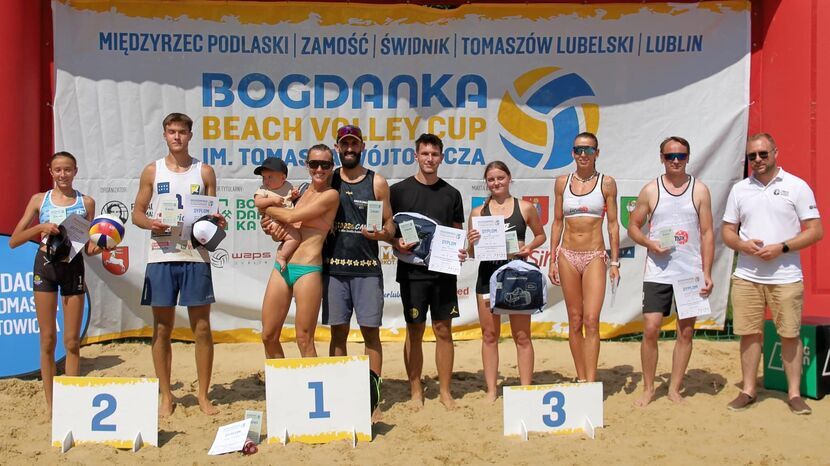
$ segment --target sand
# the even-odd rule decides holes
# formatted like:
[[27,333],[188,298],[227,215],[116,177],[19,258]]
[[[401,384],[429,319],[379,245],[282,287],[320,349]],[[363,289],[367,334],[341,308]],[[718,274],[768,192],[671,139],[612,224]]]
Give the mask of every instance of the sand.
[[[459,408],[448,412],[438,401],[432,343],[425,343],[426,404],[418,411],[408,404],[408,391],[399,343],[385,344],[383,419],[374,424],[374,440],[354,447],[344,441],[324,445],[264,444],[253,457],[237,453],[220,456],[206,455],[218,426],[242,419],[245,409],[266,410],[261,346],[253,344],[217,344],[211,394],[221,413],[211,418],[200,413],[195,398],[195,369],[192,344],[175,342],[173,366],[174,393],[180,402],[173,416],[159,420],[159,447],[145,447],[135,454],[101,445],[80,445],[63,454],[51,446],[50,424],[45,420],[40,380],[0,380],[0,457],[3,464],[125,464],[152,463],[158,465],[311,463],[316,464],[456,464],[509,463],[514,465],[547,463],[570,464],[688,464],[694,462],[713,464],[829,464],[830,448],[825,430],[830,424],[830,402],[807,400],[814,410],[811,416],[797,416],[789,412],[782,393],[763,391],[755,407],[740,413],[729,412],[725,406],[739,391],[738,342],[714,342],[697,340],[685,385],[686,402],[678,406],[667,399],[665,382],[658,390],[655,402],[643,409],[631,405],[641,390],[639,343],[603,342],[599,375],[604,384],[605,425],[592,441],[583,435],[532,435],[528,442],[502,436],[502,399],[493,404],[485,401],[478,341],[457,342],[453,391]],[[82,347],[82,374],[90,376],[153,376],[149,345],[141,343],[109,343]],[[574,377],[566,341],[536,340],[536,383],[557,383]],[[501,382],[506,385],[518,384],[515,351],[511,340],[501,343]],[[662,341],[658,375],[667,382],[673,341]],[[362,347],[350,343],[349,351],[356,355]],[[318,352],[325,354],[327,344],[318,342]],[[297,356],[296,348],[287,344],[289,356]]]

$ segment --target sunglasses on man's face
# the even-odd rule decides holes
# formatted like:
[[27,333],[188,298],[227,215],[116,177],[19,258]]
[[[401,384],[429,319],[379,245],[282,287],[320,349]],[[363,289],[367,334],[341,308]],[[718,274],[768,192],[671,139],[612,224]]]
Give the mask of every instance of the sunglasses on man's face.
[[688,157],[689,153],[664,153],[662,155],[666,161],[674,161],[676,160],[681,161],[685,161]]
[[751,162],[755,161],[758,156],[762,159],[767,159],[769,156],[769,151],[759,151],[757,152],[747,153],[746,155],[747,159]]
[[326,170],[328,170],[332,168],[334,164],[330,161],[320,160],[309,160],[305,163],[310,169],[315,170],[319,168]]
[[579,155],[585,155],[583,154],[591,155],[595,155],[597,151],[598,150],[594,147],[590,146],[574,146],[572,150],[574,154]]

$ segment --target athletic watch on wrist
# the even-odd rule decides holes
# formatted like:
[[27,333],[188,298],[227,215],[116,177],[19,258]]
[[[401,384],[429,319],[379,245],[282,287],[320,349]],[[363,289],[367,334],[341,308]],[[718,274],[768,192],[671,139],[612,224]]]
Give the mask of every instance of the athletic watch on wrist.
[[613,266],[619,268],[620,266],[620,262],[616,261],[612,261],[608,264],[611,266]]
[[787,253],[790,251],[790,247],[785,243],[787,242],[782,242],[782,251],[783,253]]

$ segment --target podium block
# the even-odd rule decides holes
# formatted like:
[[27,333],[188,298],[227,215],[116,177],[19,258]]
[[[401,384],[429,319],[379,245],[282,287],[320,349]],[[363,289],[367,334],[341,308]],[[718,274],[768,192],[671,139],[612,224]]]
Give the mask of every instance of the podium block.
[[60,448],[64,453],[75,444],[88,443],[103,443],[117,448],[137,450],[145,443],[154,446],[158,446],[158,378],[106,377],[87,377],[57,376],[53,382],[52,445]]
[[354,447],[358,441],[369,443],[372,439],[368,356],[355,356],[284,359],[269,359],[265,361],[266,398],[268,443],[326,443],[338,440],[351,440]]
[[[802,395],[814,399],[822,399],[830,390],[830,318],[824,317],[804,317],[802,322],[801,337],[803,345],[802,362],[802,374],[800,390]],[[767,319],[764,328],[764,343],[763,347],[764,359],[764,388],[787,392],[787,383],[781,355],[781,343],[773,322]]]

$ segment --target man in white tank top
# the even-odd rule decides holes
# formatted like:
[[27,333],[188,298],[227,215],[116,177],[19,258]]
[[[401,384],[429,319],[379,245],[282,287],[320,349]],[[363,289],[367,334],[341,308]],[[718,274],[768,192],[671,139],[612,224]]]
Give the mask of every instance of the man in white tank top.
[[[714,236],[710,194],[707,187],[686,172],[690,151],[689,143],[685,139],[675,136],[665,139],[660,146],[660,156],[666,173],[647,184],[640,193],[635,208],[630,217],[628,235],[636,243],[648,249],[643,289],[644,334],[641,347],[641,358],[643,371],[644,393],[634,404],[642,408],[650,403],[655,393],[654,382],[658,357],[657,343],[663,318],[670,315],[674,296],[672,284],[676,279],[696,276],[703,272],[704,282],[700,294],[708,297],[712,289],[711,271],[714,255]],[[668,398],[675,402],[682,402],[682,382],[692,352],[695,318],[677,319],[677,339],[673,353],[671,378],[668,389]],[[642,228],[649,218],[648,236],[642,232]],[[674,246],[666,247],[666,236]],[[661,247],[661,235],[664,239]]]
[[[201,411],[211,415],[219,412],[208,399],[213,357],[213,344],[209,315],[211,303],[215,301],[213,290],[209,256],[205,248],[194,248],[190,241],[180,240],[181,219],[176,226],[163,225],[159,205],[161,199],[178,199],[180,209],[183,196],[189,194],[216,195],[216,178],[213,168],[189,156],[189,142],[192,137],[192,121],[186,114],[172,113],[163,120],[164,136],[169,152],[165,157],[147,165],[142,172],[132,215],[135,226],[151,231],[145,281],[140,304],[153,306],[153,329],[152,352],[155,371],[159,381],[160,398],[159,415],[164,416],[171,414],[174,408],[173,396],[170,388],[171,368],[171,336],[175,323],[175,305],[187,306],[190,323],[194,335],[197,371],[199,384],[197,397]],[[215,214],[220,220],[220,227],[225,228],[226,221],[221,215]],[[152,204],[152,219],[146,214]]]

